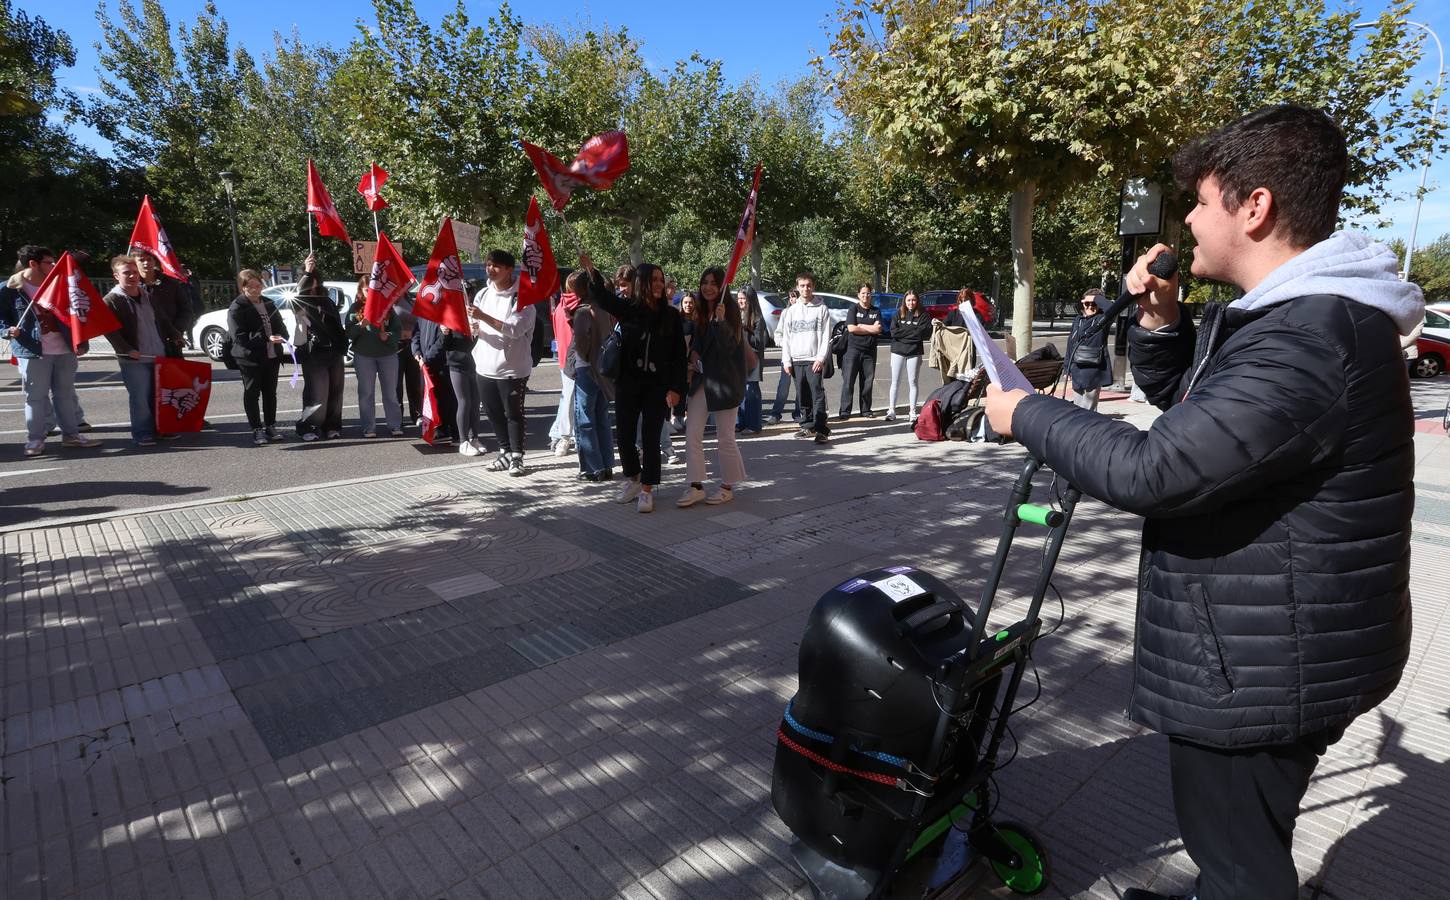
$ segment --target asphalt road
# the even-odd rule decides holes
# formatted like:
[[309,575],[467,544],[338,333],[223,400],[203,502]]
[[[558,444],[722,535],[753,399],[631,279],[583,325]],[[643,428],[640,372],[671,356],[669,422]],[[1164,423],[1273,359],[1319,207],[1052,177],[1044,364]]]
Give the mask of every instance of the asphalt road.
[[[149,448],[130,446],[127,399],[115,360],[93,354],[81,360],[78,378],[81,405],[103,446],[94,450],[63,448],[58,435],[49,439],[43,456],[23,457],[25,430],[17,370],[0,362],[0,528],[31,526],[74,516],[93,515],[195,500],[222,498],[471,462],[451,449],[426,445],[411,426],[404,438],[362,439],[352,369],[347,369],[344,439],[303,444],[290,426],[301,412],[301,386],[289,388],[285,368],[278,389],[278,420],[285,442],[255,448],[242,408],[238,373],[216,366],[207,416],[215,428]],[[553,463],[546,436],[558,405],[559,366],[547,358],[534,370],[526,403],[528,462],[535,466]],[[879,347],[873,402],[879,411],[884,408],[890,377],[889,350]],[[778,378],[778,350],[769,350],[762,388],[768,413]],[[921,398],[941,383],[935,370],[921,367]],[[828,409],[836,411],[841,382],[839,373],[827,383]],[[572,472],[573,459],[563,459],[560,466]],[[676,448],[683,451],[683,438],[676,437]],[[906,403],[904,384],[899,402]]]

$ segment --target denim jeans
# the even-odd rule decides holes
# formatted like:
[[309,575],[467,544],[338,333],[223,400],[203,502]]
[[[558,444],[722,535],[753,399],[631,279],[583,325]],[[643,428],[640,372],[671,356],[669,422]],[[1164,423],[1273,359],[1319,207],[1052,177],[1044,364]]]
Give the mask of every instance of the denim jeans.
[[154,409],[155,362],[151,360],[134,360],[122,359],[120,363],[120,373],[128,393],[132,441],[139,442],[154,439],[156,431]]
[[[786,373],[785,369],[782,365],[774,401],[771,411],[771,416],[778,419],[782,416],[785,404],[794,380],[792,376]],[[801,419],[800,398],[797,392],[791,417],[797,420]]]
[[34,358],[17,358],[25,404],[25,416],[28,442],[44,442],[52,417],[57,420],[64,437],[77,435],[80,417],[75,405],[75,378],[78,360],[73,354],[65,353]]
[[595,380],[589,367],[577,368],[574,384],[574,410],[576,447],[581,471],[595,473],[614,468],[615,460],[613,435],[609,421],[609,402]]
[[397,430],[402,428],[402,410],[398,395],[399,362],[396,353],[375,358],[359,354],[354,356],[354,368],[357,384],[360,420],[364,431],[374,431],[376,424],[376,399],[379,380],[381,384],[381,398],[387,426],[391,429]]
[[564,438],[575,438],[575,381],[561,371],[561,388],[560,399],[555,419],[549,430],[549,437],[552,442]]

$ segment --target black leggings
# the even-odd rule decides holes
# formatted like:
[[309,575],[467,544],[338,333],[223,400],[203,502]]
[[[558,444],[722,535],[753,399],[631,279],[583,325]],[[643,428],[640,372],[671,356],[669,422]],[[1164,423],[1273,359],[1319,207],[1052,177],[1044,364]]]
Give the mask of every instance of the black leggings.
[[500,446],[500,452],[523,453],[525,433],[524,420],[524,406],[527,378],[497,378],[479,377],[479,382],[484,406]]
[[270,429],[275,427],[277,399],[276,395],[280,361],[275,359],[252,365],[238,365],[243,387],[243,405],[251,429],[264,428]]
[[[654,486],[660,484],[661,451],[660,444],[661,429],[668,413],[665,386],[657,381],[642,381],[630,380],[619,382],[616,392],[616,415],[617,441],[623,474],[630,479],[638,477],[642,484]],[[642,448],[637,444],[636,435],[642,418]]]
[[456,406],[454,413],[456,418],[456,438],[459,442],[482,437],[479,427],[479,378],[473,369],[459,369],[450,367],[446,369],[448,381],[451,385]]

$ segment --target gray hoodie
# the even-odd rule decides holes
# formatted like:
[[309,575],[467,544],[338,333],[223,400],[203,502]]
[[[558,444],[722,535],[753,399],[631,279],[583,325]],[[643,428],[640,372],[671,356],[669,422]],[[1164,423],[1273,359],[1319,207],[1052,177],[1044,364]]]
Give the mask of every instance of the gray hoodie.
[[1420,286],[1398,280],[1398,260],[1388,247],[1374,241],[1362,232],[1340,231],[1311,247],[1274,270],[1252,290],[1229,305],[1233,308],[1262,309],[1301,297],[1319,294],[1339,296],[1384,312],[1394,321],[1401,335],[1409,335],[1424,319],[1424,301]]

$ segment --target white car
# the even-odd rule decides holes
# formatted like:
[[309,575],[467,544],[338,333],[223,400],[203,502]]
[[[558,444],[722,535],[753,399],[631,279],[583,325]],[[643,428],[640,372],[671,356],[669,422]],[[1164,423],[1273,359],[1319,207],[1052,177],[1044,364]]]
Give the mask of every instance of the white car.
[[[775,337],[780,318],[789,300],[788,293],[758,292],[760,312],[767,326],[769,345],[776,345]],[[838,294],[817,292],[815,296],[821,299],[827,307],[833,323],[844,322],[849,308],[857,303],[857,299]]]
[[[199,317],[193,327],[191,336],[193,346],[202,349],[213,361],[222,362],[222,352],[227,330],[227,309],[210,311]],[[295,332],[296,320],[294,302],[299,287],[293,283],[268,287],[263,290],[263,296],[272,300],[278,309],[289,334]],[[329,295],[338,306],[340,314],[344,314],[352,302],[356,286],[355,282],[339,281],[323,282]]]

